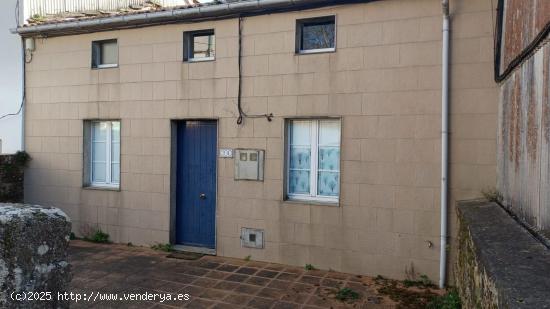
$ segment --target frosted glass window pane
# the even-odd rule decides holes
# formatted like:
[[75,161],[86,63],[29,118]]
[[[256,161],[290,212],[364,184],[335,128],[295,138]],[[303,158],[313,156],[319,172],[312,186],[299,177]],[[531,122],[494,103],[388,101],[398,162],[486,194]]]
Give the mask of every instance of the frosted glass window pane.
[[292,121],[290,128],[290,141],[291,145],[307,145],[307,146],[311,145],[311,121]]
[[324,119],[322,120],[294,120],[289,122],[288,169],[288,194],[311,196],[313,200],[316,196],[324,198],[334,198],[339,196],[340,176],[340,132],[341,123],[337,120]]
[[339,171],[340,165],[340,151],[339,147],[320,147],[319,150],[318,168],[321,170]]
[[106,144],[103,142],[94,142],[92,145],[92,159],[93,161],[97,161],[106,162],[107,161]]
[[121,162],[120,161],[120,144],[118,143],[113,143],[111,149],[111,161],[115,163]]
[[311,165],[311,151],[309,147],[306,148],[302,147],[297,147],[291,146],[290,153],[290,165],[289,165],[291,169],[305,169],[309,170],[311,168],[310,163]]
[[106,180],[106,164],[104,163],[93,162],[92,165],[92,181],[95,182],[105,182]]
[[112,122],[111,127],[112,134],[112,138],[111,138],[113,142],[119,142],[120,140],[120,122]]
[[340,121],[319,121],[319,144],[322,145],[336,145],[336,146],[340,144]]
[[310,194],[310,171],[289,171],[289,194]]
[[111,182],[114,183],[119,183],[120,173],[120,166],[118,163],[114,163],[110,166],[112,166],[111,173]]
[[318,172],[318,195],[327,196],[338,196],[339,192],[339,172]]
[[105,185],[115,184],[118,185],[120,180],[120,121],[98,121],[91,123],[91,141],[89,141],[91,153],[90,158],[90,166],[91,180],[92,184]]
[[117,44],[116,40],[111,42],[105,42],[101,43],[101,64],[117,64],[118,62],[118,51]]
[[107,123],[101,122],[94,122],[92,126],[93,141],[106,141],[108,132],[107,133],[108,127]]

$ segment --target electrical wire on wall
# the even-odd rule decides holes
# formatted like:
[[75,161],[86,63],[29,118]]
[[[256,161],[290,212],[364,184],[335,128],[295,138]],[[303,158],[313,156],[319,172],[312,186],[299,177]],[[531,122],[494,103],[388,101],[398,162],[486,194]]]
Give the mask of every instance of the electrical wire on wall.
[[242,25],[243,17],[239,15],[238,24],[239,22],[238,28],[239,26],[238,33],[238,93],[237,104],[239,115],[237,120],[237,124],[240,125],[243,123],[243,118],[261,118],[265,117],[268,121],[272,121],[273,115],[272,113],[266,114],[262,114],[250,115],[244,112],[242,108]]

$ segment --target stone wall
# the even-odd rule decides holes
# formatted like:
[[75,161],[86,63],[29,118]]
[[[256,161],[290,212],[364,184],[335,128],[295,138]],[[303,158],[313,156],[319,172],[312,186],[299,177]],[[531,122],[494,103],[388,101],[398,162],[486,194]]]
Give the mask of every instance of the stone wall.
[[460,249],[458,255],[455,266],[455,283],[460,292],[462,301],[465,308],[498,308],[497,293],[494,283],[487,274],[484,267],[480,266],[476,254],[476,248],[472,240],[468,224],[460,217],[458,237],[458,244]]
[[24,152],[19,152],[13,155],[0,155],[0,202],[23,202],[24,190],[23,184],[24,180],[24,168],[29,160],[29,156]]
[[[68,291],[70,279],[70,268],[67,257],[67,251],[71,226],[70,219],[60,209],[49,207],[43,207],[19,204],[6,204],[0,203],[0,308],[68,308],[68,302],[58,300],[58,292],[63,293]],[[31,295],[42,300],[25,301]]]
[[550,284],[550,279],[547,275],[550,270],[550,251],[512,218],[497,204],[484,201],[458,202],[459,231],[458,238],[459,245],[457,261],[454,266],[454,274],[455,284],[461,297],[463,308],[548,308],[550,304],[548,297],[548,288]]

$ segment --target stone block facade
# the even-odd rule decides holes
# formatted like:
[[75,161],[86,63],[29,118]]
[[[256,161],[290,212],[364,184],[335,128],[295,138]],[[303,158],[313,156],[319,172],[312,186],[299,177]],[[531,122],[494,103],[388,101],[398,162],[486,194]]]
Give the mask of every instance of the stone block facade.
[[[143,244],[170,242],[171,164],[170,159],[171,121],[181,119],[216,119],[218,124],[218,148],[250,148],[266,150],[264,182],[234,181],[234,159],[218,158],[216,227],[216,250],[218,255],[242,258],[249,255],[254,259],[296,265],[312,264],[319,268],[401,278],[409,265],[434,279],[438,276],[439,250],[441,51],[441,9],[439,0],[392,0],[248,17],[243,19],[242,58],[242,107],[247,114],[274,114],[273,120],[245,118],[242,125],[237,125],[238,63],[238,19],[167,25],[38,39],[32,62],[27,65],[27,93],[26,148],[34,158],[26,179],[26,201],[58,204],[74,221],[73,229],[77,234],[91,226],[102,228],[117,242]],[[450,206],[457,199],[477,197],[482,187],[495,186],[496,104],[497,90],[492,78],[492,10],[489,1],[466,0],[452,8]],[[328,116],[341,118],[341,191],[338,206],[284,201],[284,119]],[[121,190],[99,190],[83,188],[83,125],[88,119],[121,119]],[[295,30],[297,18],[336,15],[336,52],[301,55],[295,53]],[[182,62],[184,31],[215,28],[216,61],[190,63]],[[114,38],[118,39],[119,67],[92,71],[90,67],[91,41]],[[241,248],[240,229],[244,227],[265,229],[265,250]]]

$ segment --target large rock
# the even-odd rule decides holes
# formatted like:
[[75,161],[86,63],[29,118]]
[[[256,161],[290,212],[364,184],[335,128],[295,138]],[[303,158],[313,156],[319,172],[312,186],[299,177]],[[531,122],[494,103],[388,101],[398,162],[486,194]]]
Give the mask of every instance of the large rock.
[[[0,308],[69,308],[68,301],[58,300],[58,292],[63,293],[69,290],[70,277],[70,270],[67,253],[71,224],[67,215],[57,208],[20,204],[6,204],[0,203]],[[16,296],[20,299],[31,295],[42,300],[15,300]]]

